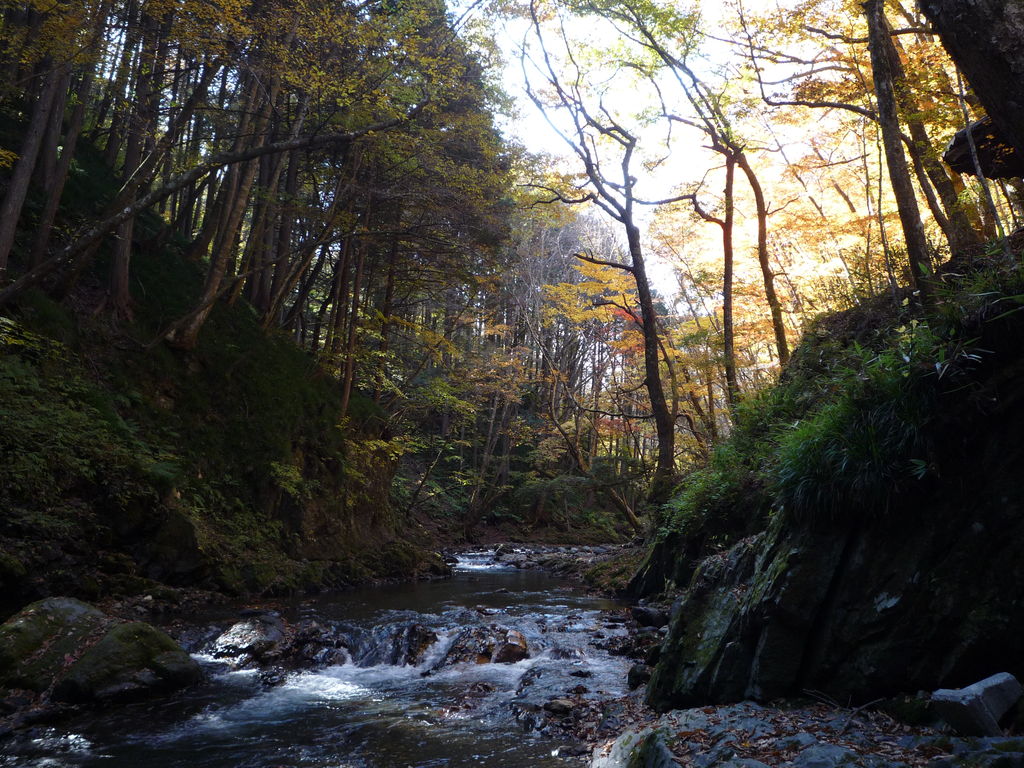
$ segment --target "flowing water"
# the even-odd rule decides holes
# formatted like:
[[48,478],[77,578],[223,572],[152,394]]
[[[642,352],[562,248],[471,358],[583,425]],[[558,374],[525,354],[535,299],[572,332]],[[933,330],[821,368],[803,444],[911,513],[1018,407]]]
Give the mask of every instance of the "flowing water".
[[[628,662],[599,648],[603,640],[626,631],[609,612],[616,604],[584,595],[563,581],[535,571],[501,568],[487,552],[463,555],[451,580],[364,589],[297,604],[285,613],[290,622],[314,621],[345,641],[333,665],[281,673],[271,681],[254,669],[237,669],[204,653],[196,655],[209,669],[209,682],[160,703],[140,703],[100,712],[56,728],[46,728],[6,749],[0,743],[0,766],[51,768],[102,766],[245,768],[311,767],[328,768],[429,768],[436,766],[487,766],[495,768],[578,765],[579,761],[556,755],[560,743],[531,728],[543,717],[538,706],[583,682],[587,699],[623,695]],[[518,630],[529,644],[530,658],[514,663],[449,663],[452,649],[468,629],[496,626]],[[408,647],[426,635],[418,654]],[[221,630],[235,618],[225,617]]]

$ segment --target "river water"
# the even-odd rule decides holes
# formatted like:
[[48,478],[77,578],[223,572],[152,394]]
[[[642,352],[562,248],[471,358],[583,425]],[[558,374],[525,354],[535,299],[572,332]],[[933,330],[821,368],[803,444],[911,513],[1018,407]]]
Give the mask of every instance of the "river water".
[[[11,768],[132,767],[261,768],[419,768],[481,766],[496,768],[579,765],[578,759],[558,756],[559,742],[530,727],[543,717],[538,707],[575,687],[581,697],[601,699],[624,695],[628,661],[600,648],[609,639],[626,631],[610,612],[617,604],[585,595],[566,582],[537,571],[504,568],[483,552],[463,555],[450,580],[355,590],[289,606],[283,613],[292,622],[311,619],[353,639],[348,645],[360,649],[333,666],[285,672],[270,683],[254,669],[236,669],[201,652],[196,656],[209,668],[208,683],[164,701],[123,706],[39,731],[0,752],[0,765]],[[445,654],[465,628],[496,626],[518,630],[528,640],[530,658],[511,664],[444,663]],[[414,623],[429,628],[438,637],[415,664],[386,663],[395,637]],[[226,615],[218,625],[224,629],[237,618]]]

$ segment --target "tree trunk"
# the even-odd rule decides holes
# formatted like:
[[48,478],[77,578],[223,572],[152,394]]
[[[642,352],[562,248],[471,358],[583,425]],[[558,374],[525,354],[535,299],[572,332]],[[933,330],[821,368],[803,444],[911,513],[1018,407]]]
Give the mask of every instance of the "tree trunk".
[[83,125],[86,107],[93,81],[93,73],[91,68],[84,76],[76,91],[76,103],[65,134],[59,160],[48,188],[46,202],[38,224],[36,237],[34,241],[29,262],[32,266],[36,266],[44,260],[48,247],[53,226],[70,169],[78,139]]
[[39,156],[34,172],[35,178],[33,183],[43,189],[45,195],[55,182],[58,157],[58,149],[63,128],[64,116],[68,93],[71,85],[72,73],[69,65],[59,66],[60,80],[56,85],[56,90],[44,136],[39,152]]
[[7,186],[7,192],[0,207],[0,285],[6,282],[6,274],[9,256],[14,243],[16,229],[26,197],[44,135],[45,129],[56,101],[58,88],[63,79],[61,70],[51,69],[46,76],[46,81],[33,109],[18,158]]
[[768,211],[762,187],[745,154],[741,150],[735,153],[735,161],[743,171],[754,196],[758,226],[757,231],[757,241],[758,259],[762,274],[766,298],[769,306],[780,366],[784,366],[788,363],[790,355],[781,305],[774,286],[774,277],[770,263],[767,240],[767,223]]
[[351,315],[349,319],[344,372],[342,386],[342,398],[340,410],[340,414],[343,419],[347,414],[353,386],[355,369],[355,358],[358,324],[359,302],[364,264],[366,247],[365,243],[360,243],[352,291]]
[[661,377],[657,319],[650,287],[646,274],[644,257],[642,251],[639,229],[631,221],[626,224],[628,244],[641,312],[644,343],[645,382],[655,423],[658,446],[657,462],[647,500],[654,504],[664,503],[670,497],[675,479],[674,420],[665,395]]
[[739,391],[735,351],[733,297],[734,251],[733,245],[734,213],[734,190],[735,158],[730,154],[726,159],[726,181],[724,193],[724,212],[722,222],[723,262],[723,333],[724,363],[726,382],[726,399],[731,413],[735,409],[739,396]]
[[911,178],[904,155],[889,57],[886,53],[888,30],[883,14],[883,7],[879,0],[869,0],[863,4],[868,23],[869,45],[878,110],[878,115],[889,174],[904,234],[912,276],[922,304],[930,305],[928,248]]
[[908,127],[913,148],[912,152],[918,155],[915,165],[919,163],[927,179],[921,179],[922,188],[930,180],[939,197],[948,220],[945,231],[953,254],[981,243],[976,230],[972,227],[963,203],[959,198],[952,178],[940,162],[921,116],[921,108],[911,97],[905,71],[900,56],[900,47],[890,31],[886,36],[888,54],[895,85],[895,94]]
[[[143,183],[141,166],[145,141],[157,110],[159,98],[158,45],[156,19],[145,13],[142,24],[144,34],[135,81],[135,96],[133,108],[126,119],[127,137],[122,174],[123,185],[118,199],[133,200]],[[108,300],[116,318],[131,318],[130,270],[135,218],[129,218],[119,225],[112,263],[108,291]]]

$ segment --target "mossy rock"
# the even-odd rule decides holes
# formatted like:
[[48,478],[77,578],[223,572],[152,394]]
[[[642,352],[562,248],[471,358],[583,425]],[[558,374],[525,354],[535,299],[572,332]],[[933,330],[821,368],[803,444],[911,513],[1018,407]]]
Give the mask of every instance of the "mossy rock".
[[25,689],[42,692],[48,689],[57,675],[91,638],[100,637],[110,621],[100,610],[73,598],[53,597],[32,604],[0,626],[0,687]]
[[625,731],[614,743],[609,753],[595,758],[591,764],[594,768],[668,768],[676,764],[670,751],[665,743],[667,734],[660,730],[649,730],[639,731]]
[[56,685],[53,695],[55,699],[75,702],[96,699],[122,698],[157,691],[177,689],[197,682],[201,674],[198,664],[166,634],[142,621],[116,625],[98,642],[87,650]]
[[165,633],[143,622],[118,623],[94,607],[73,598],[53,597],[34,603],[0,626],[0,687],[25,689],[44,694],[51,690],[53,699],[74,702],[111,699],[179,688],[197,681],[200,675],[200,666]]

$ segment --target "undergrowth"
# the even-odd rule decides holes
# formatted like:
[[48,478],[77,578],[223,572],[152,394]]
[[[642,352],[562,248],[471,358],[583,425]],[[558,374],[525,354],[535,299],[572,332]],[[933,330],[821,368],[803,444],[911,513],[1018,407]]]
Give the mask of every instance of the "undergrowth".
[[992,259],[959,272],[949,269],[943,274],[934,311],[927,317],[908,302],[881,297],[863,306],[812,322],[778,384],[745,400],[738,408],[731,436],[714,451],[707,464],[684,479],[672,500],[663,508],[656,540],[673,539],[673,546],[700,539],[702,553],[721,548],[765,527],[770,516],[779,516],[798,524],[823,525],[845,524],[896,514],[915,514],[904,504],[893,503],[927,487],[942,473],[940,455],[948,420],[960,415],[941,412],[962,407],[980,386],[978,376],[990,353],[983,340],[1000,326],[1024,321],[1024,278],[1019,264]]
[[[161,329],[189,309],[202,283],[201,267],[182,258],[182,249],[154,214],[141,219],[132,264],[133,318],[114,322],[96,307],[102,300],[109,255],[102,251],[67,301],[55,301],[40,291],[28,291],[0,322],[0,615],[49,594],[70,594],[89,599],[118,594],[157,593],[161,583],[239,593],[274,592],[345,585],[377,576],[412,576],[426,556],[421,547],[407,546],[400,557],[380,557],[398,531],[386,497],[394,462],[381,450],[374,403],[354,393],[348,421],[340,418],[341,387],[285,334],[265,331],[245,302],[214,308],[193,353],[176,352],[160,342]],[[84,146],[75,161],[60,224],[67,229],[91,217],[111,192],[111,177],[92,148]],[[20,240],[14,258],[25,255]]]

